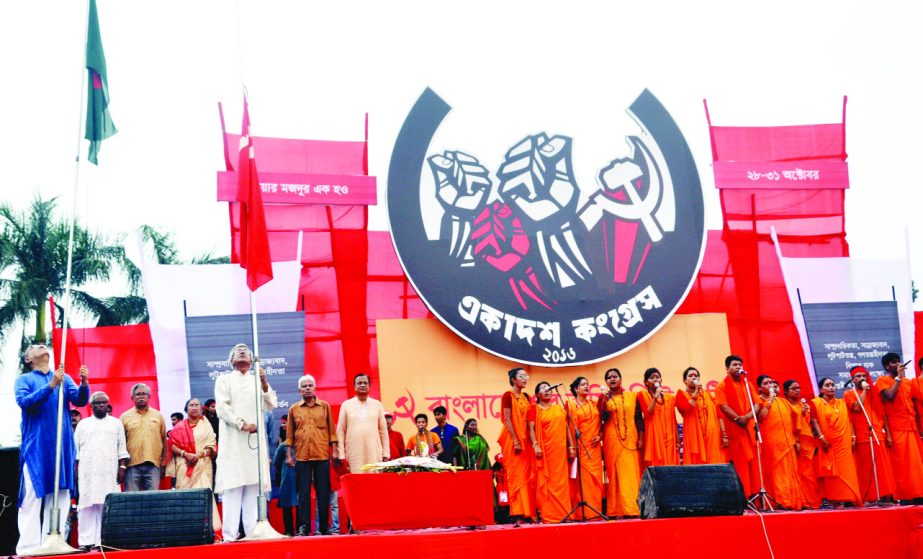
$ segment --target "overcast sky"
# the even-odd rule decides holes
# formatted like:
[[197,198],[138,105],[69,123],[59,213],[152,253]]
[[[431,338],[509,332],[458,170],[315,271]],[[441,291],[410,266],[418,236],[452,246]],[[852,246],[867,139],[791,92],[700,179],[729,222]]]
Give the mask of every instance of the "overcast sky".
[[[542,130],[574,137],[575,161],[588,189],[602,158],[624,155],[624,134],[635,132],[624,111],[641,90],[649,87],[677,121],[695,155],[706,196],[708,226],[717,229],[721,223],[702,99],[708,98],[713,123],[721,125],[767,125],[839,122],[844,94],[848,95],[847,146],[851,186],[847,196],[847,233],[852,255],[905,257],[905,227],[909,232],[911,264],[918,285],[923,284],[923,225],[913,211],[920,207],[923,82],[920,70],[922,5],[895,1],[778,1],[773,3],[658,1],[612,2],[481,1],[457,2],[297,2],[242,0],[238,3],[215,0],[142,2],[97,0],[108,69],[112,116],[120,133],[103,143],[98,168],[91,168],[77,203],[80,222],[107,234],[122,234],[146,223],[173,232],[184,256],[229,252],[227,206],[216,201],[215,173],[224,167],[216,103],[224,101],[229,129],[239,131],[242,80],[249,89],[254,134],[304,138],[362,140],[364,113],[370,114],[370,173],[378,177],[380,206],[372,211],[372,228],[388,227],[383,206],[391,147],[408,110],[427,85],[454,107],[436,139],[458,149],[475,149],[494,171],[505,150],[524,135]],[[31,0],[0,5],[0,52],[4,52],[4,86],[0,88],[2,179],[0,199],[22,207],[37,193],[70,204],[75,172],[86,3],[81,0]],[[9,390],[12,376],[6,374],[0,391]]]

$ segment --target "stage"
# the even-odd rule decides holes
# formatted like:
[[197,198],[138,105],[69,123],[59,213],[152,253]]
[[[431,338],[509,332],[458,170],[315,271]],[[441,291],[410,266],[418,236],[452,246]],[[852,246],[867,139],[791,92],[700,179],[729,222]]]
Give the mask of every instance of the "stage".
[[[365,554],[381,557],[436,558],[458,557],[482,559],[519,556],[570,557],[579,554],[660,557],[679,553],[684,559],[728,557],[754,559],[771,557],[759,515],[749,513],[740,517],[712,517],[647,520],[631,520],[554,525],[492,526],[481,529],[430,529],[388,532],[367,532],[360,535],[290,538],[269,542],[243,542],[188,548],[173,548],[136,551],[107,551],[104,556],[121,559],[165,559],[194,554],[197,559],[239,558],[276,559],[312,556],[356,557]],[[771,513],[762,515],[775,558],[827,557],[877,557],[891,559],[917,559],[923,556],[923,506]]]

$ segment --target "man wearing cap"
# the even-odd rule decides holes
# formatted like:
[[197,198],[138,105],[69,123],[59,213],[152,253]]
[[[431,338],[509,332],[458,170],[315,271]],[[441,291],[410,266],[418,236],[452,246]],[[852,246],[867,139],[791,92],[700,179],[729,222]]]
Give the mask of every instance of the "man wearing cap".
[[395,459],[406,455],[405,446],[401,433],[397,432],[393,430],[394,416],[394,412],[390,411],[385,411],[385,418],[388,432],[390,447],[390,458]]
[[[891,462],[885,444],[883,405],[878,388],[870,383],[868,371],[864,366],[856,366],[849,372],[854,384],[844,388],[843,398],[848,408],[857,443],[853,451],[859,482],[860,493],[864,502],[872,502],[893,496],[895,483]],[[875,469],[877,473],[877,488],[873,477],[872,456],[873,451],[875,456]]]

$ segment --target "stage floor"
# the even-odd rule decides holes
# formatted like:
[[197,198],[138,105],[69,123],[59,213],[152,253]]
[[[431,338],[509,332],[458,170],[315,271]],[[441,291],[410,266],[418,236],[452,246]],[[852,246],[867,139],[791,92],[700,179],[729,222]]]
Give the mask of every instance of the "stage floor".
[[[764,513],[765,532],[759,515],[750,513],[740,517],[711,517],[578,523],[557,525],[491,526],[480,529],[433,529],[363,533],[358,535],[290,538],[269,542],[241,542],[189,548],[174,548],[131,551],[106,551],[105,557],[115,559],[163,559],[194,555],[198,559],[278,559],[314,556],[358,557],[362,554],[379,557],[491,559],[495,557],[571,557],[578,553],[602,556],[662,557],[680,554],[684,559],[733,557],[749,559],[819,557],[827,558],[876,557],[883,559],[918,559],[923,557],[923,506],[827,511]],[[89,556],[103,557],[98,552]],[[766,534],[772,547],[771,555]]]

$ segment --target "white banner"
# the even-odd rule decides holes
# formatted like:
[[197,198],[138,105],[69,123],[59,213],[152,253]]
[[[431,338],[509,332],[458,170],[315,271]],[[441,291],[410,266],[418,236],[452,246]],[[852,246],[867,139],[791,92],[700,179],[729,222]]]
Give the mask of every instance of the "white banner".
[[[896,301],[897,305],[903,360],[912,359],[915,354],[914,341],[914,319],[912,305],[911,279],[909,264],[906,260],[875,260],[844,257],[828,258],[795,258],[783,257],[776,244],[787,291],[811,378],[814,383],[813,392],[817,394],[815,369],[801,306],[805,304],[886,301]],[[908,371],[913,375],[913,367],[908,367]]]
[[[143,285],[150,317],[150,329],[156,361],[160,407],[165,415],[182,409],[189,396],[189,379],[184,316],[212,316],[250,313],[250,299],[245,272],[238,264],[206,265],[162,265],[143,260],[141,265]],[[261,313],[288,312],[296,310],[301,270],[301,262],[273,262],[273,280],[256,291],[257,311]],[[235,344],[245,340],[228,340],[228,351]]]

